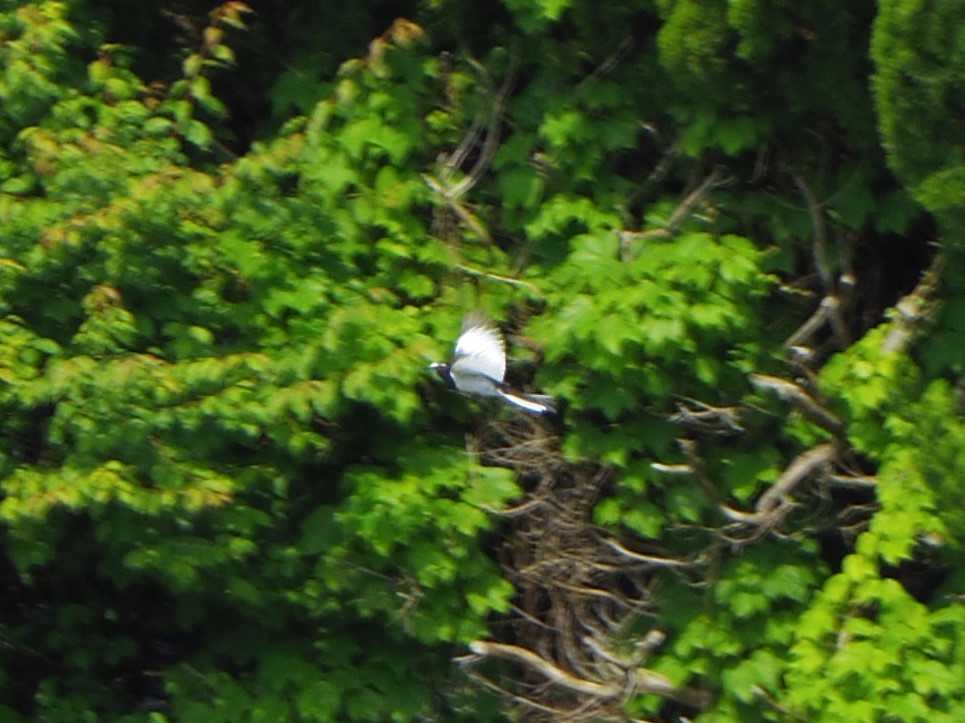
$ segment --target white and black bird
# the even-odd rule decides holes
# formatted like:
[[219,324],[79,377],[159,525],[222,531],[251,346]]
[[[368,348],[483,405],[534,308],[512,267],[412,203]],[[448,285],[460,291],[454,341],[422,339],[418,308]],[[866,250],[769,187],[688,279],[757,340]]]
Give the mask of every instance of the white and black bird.
[[506,356],[503,337],[481,314],[471,313],[465,317],[460,335],[456,343],[452,363],[437,362],[429,365],[450,387],[462,393],[488,397],[497,397],[532,414],[555,414],[552,397],[511,391],[503,382],[506,368]]

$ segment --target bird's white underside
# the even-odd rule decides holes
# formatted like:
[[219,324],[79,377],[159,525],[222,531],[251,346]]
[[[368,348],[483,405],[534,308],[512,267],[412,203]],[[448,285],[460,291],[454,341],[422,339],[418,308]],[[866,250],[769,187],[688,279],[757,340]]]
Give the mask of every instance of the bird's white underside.
[[462,370],[457,361],[450,369],[450,373],[453,379],[453,383],[460,392],[481,396],[488,396],[492,397],[501,395],[496,382],[488,377],[483,375],[467,373]]

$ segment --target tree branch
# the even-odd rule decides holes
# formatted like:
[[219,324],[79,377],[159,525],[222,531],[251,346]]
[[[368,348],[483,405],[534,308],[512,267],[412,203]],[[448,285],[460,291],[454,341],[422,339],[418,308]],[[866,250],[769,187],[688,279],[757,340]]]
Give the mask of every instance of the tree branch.
[[577,678],[528,650],[517,646],[483,641],[473,641],[469,646],[470,650],[477,655],[507,659],[523,665],[537,672],[552,682],[573,691],[601,698],[612,698],[618,696],[622,691],[622,687],[612,684],[603,684]]
[[[517,646],[476,640],[469,644],[470,650],[477,655],[505,659],[518,663],[538,673],[553,683],[572,691],[604,699],[612,699],[621,697],[627,692],[623,685],[605,684],[578,678],[572,675],[528,650]],[[709,700],[707,692],[677,687],[666,676],[644,668],[636,668],[630,675],[630,691],[634,693],[652,694],[674,699],[699,708],[707,707]]]
[[827,235],[823,212],[820,205],[807,184],[800,175],[792,173],[792,178],[804,198],[812,219],[813,235],[813,252],[814,262],[826,294],[834,293],[833,280],[827,250]]
[[890,330],[882,344],[882,351],[888,353],[901,353],[916,335],[932,318],[935,308],[933,296],[941,280],[941,273],[944,267],[944,255],[938,252],[921,280],[912,292],[901,299],[895,306],[895,317]]
[[843,431],[844,425],[833,413],[823,407],[798,385],[773,376],[761,374],[750,374],[750,380],[753,386],[761,390],[772,392],[780,398],[793,404],[811,421],[838,437]]
[[689,561],[658,557],[646,555],[632,551],[628,549],[615,540],[600,536],[602,537],[598,538],[605,544],[623,557],[654,567],[693,567],[696,563]]
[[699,186],[687,195],[680,203],[671,215],[666,224],[661,228],[642,231],[618,231],[621,250],[621,257],[625,260],[631,258],[634,250],[631,246],[632,242],[652,238],[666,238],[672,236],[679,226],[691,213],[693,209],[706,195],[713,188],[721,184],[721,171],[719,167],[715,167]]
[[766,515],[776,509],[783,500],[787,498],[795,487],[817,469],[828,464],[835,458],[837,453],[834,445],[827,443],[813,448],[797,456],[772,486],[761,496],[756,505],[756,512],[761,515]]

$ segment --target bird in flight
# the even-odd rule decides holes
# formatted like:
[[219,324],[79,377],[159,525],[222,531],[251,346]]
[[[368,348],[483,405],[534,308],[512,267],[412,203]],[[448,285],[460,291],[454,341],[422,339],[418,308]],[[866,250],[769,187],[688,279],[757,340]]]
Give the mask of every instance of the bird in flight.
[[464,318],[461,332],[456,343],[452,363],[437,362],[429,365],[449,386],[462,393],[488,397],[496,397],[527,412],[538,415],[555,413],[552,398],[545,395],[527,394],[510,390],[503,382],[506,366],[506,356],[503,337],[480,313],[471,313]]

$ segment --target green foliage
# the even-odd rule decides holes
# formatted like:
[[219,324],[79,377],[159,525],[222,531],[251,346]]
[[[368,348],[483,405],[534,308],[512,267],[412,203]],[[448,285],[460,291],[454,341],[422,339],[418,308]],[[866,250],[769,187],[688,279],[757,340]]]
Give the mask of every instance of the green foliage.
[[[427,231],[411,210],[426,203],[427,189],[407,163],[428,97],[403,80],[419,78],[426,58],[403,48],[388,48],[380,66],[343,75],[341,98],[321,104],[307,131],[290,132],[222,168],[194,153],[211,149],[224,110],[203,73],[210,63],[231,62],[220,35],[206,32],[204,49],[184,60],[184,75],[159,98],[150,97],[119,49],[106,45],[77,84],[16,101],[8,90],[8,110],[24,128],[10,144],[21,155],[32,183],[4,196],[3,338],[4,497],[0,505],[9,556],[24,581],[42,578],[72,548],[99,557],[103,591],[78,589],[77,608],[85,613],[146,586],[172,610],[156,620],[158,644],[179,652],[162,667],[159,680],[178,720],[411,720],[429,709],[428,670],[444,678],[448,665],[430,646],[478,637],[491,611],[505,611],[512,591],[477,544],[493,510],[518,493],[509,472],[475,467],[457,435],[438,435],[417,452],[401,429],[417,429],[427,421],[418,391],[426,361],[443,352],[432,325],[456,322],[458,309],[429,322],[417,304],[433,296],[442,266],[432,247],[413,253]],[[78,720],[138,706],[137,701],[104,698],[92,684],[105,671],[150,664],[135,648],[103,661],[95,637],[116,627],[108,620],[103,626],[53,625],[58,634],[34,641],[25,629],[19,643],[43,656],[64,646],[86,651],[91,678],[48,679],[38,688],[31,707],[49,720]],[[42,22],[63,23],[63,33],[30,27],[26,42],[51,46],[50,75],[61,83],[72,66],[60,45],[73,37],[60,4],[50,3]],[[180,637],[198,638],[201,654],[191,658]],[[281,632],[294,626],[310,631],[297,642]],[[252,672],[234,676],[221,668],[225,660]],[[347,172],[342,181],[329,173],[340,161]],[[148,669],[132,667],[132,684]]]
[[[769,548],[759,548],[723,565],[710,595],[702,594],[682,584],[674,584],[662,594],[666,605],[661,616],[674,634],[669,655],[663,656],[654,668],[680,685],[694,674],[716,682],[720,689],[715,711],[704,717],[709,720],[779,720],[760,707],[761,697],[782,697],[783,677],[788,665],[788,647],[794,637],[800,615],[811,601],[815,584],[823,574],[822,565],[813,552],[804,552],[789,545],[776,545]],[[654,715],[659,708],[659,699],[639,698],[634,709],[639,715]]]
[[842,572],[829,578],[812,608],[801,619],[787,676],[788,702],[799,715],[810,717],[818,713],[825,719],[842,718],[871,721],[896,717],[902,720],[956,720],[965,708],[965,689],[962,684],[963,660],[960,651],[963,617],[959,606],[932,611],[912,598],[894,579],[883,579],[862,551],[860,540],[858,553],[844,560]]
[[959,30],[965,17],[965,4],[959,1],[936,4],[923,4],[906,0],[893,0],[882,4],[875,22],[871,53],[875,64],[874,91],[884,143],[891,165],[920,202],[933,211],[944,214],[955,212],[960,220],[965,154],[965,132],[955,119],[963,113],[962,100],[965,90],[965,40]]
[[[937,313],[922,313],[914,344],[885,351],[902,314],[867,332],[905,289],[884,253],[934,212],[954,245],[962,179],[960,3],[882,2],[873,26],[874,105],[868,94],[873,3],[677,2],[593,4],[576,0],[510,0],[498,8],[459,1],[420,4],[420,22],[382,17],[382,6],[338,3],[251,12],[244,3],[178,4],[179,46],[158,48],[143,29],[163,3],[129,19],[111,2],[0,3],[0,571],[8,598],[0,629],[9,656],[0,667],[0,719],[63,721],[498,721],[505,711],[451,663],[474,640],[521,632],[511,558],[524,526],[497,513],[530,492],[534,477],[478,450],[499,408],[450,394],[426,374],[426,363],[446,356],[465,310],[480,306],[506,326],[513,384],[555,394],[563,414],[542,427],[554,470],[599,470],[606,483],[586,507],[587,529],[682,562],[647,569],[648,616],[619,628],[631,639],[652,623],[669,636],[646,667],[713,696],[693,720],[960,720],[965,703],[961,574],[965,524],[965,434],[958,379],[965,370],[965,282],[952,247]],[[783,344],[820,303],[809,285],[816,227],[795,179],[806,179],[826,224],[832,274],[853,268],[861,284],[851,331],[861,339],[826,362],[813,386],[845,421],[838,437],[750,389],[751,372],[788,374]],[[827,441],[875,480],[861,525],[833,551],[847,506],[817,473],[793,492],[794,509],[778,528],[735,539],[727,509],[751,510],[804,447]],[[685,715],[654,695],[622,701],[638,718]],[[705,434],[686,415],[740,407],[740,415]],[[921,583],[919,567],[951,573]]]
[[814,605],[803,617],[788,676],[789,701],[801,715],[874,720],[893,715],[905,720],[955,720],[965,709],[965,688],[958,640],[963,629],[960,607],[940,598],[932,608],[921,604],[886,573],[923,555],[929,545],[943,547],[949,564],[959,564],[962,557],[962,512],[965,500],[956,481],[965,470],[961,453],[965,430],[951,386],[941,378],[923,386],[913,361],[903,354],[882,349],[891,327],[885,324],[824,369],[825,388],[842,398],[849,415],[849,436],[855,447],[879,462],[877,501],[881,508],[856,543],[855,552],[844,560],[842,572],[829,578]]
[[[629,264],[619,259],[615,229],[589,227],[589,232],[570,237],[572,251],[565,262],[556,267],[548,277],[556,293],[549,292],[548,301],[559,308],[558,314],[543,316],[533,327],[534,335],[544,340],[546,357],[553,364],[544,381],[572,398],[575,410],[599,410],[611,421],[638,410],[638,401],[662,404],[671,392],[670,374],[677,377],[676,393],[703,395],[729,377],[732,381],[750,364],[746,347],[757,325],[755,302],[765,294],[770,281],[760,268],[761,255],[745,238],[729,235],[717,238],[704,233],[685,234],[670,243],[652,242]],[[544,207],[545,217],[552,213],[552,199]],[[580,393],[583,387],[594,389],[594,394]],[[579,219],[585,222],[590,210]]]
[[545,30],[547,26],[560,19],[568,7],[572,5],[572,0],[506,0],[505,4],[514,15],[521,29],[525,32],[534,32]]

